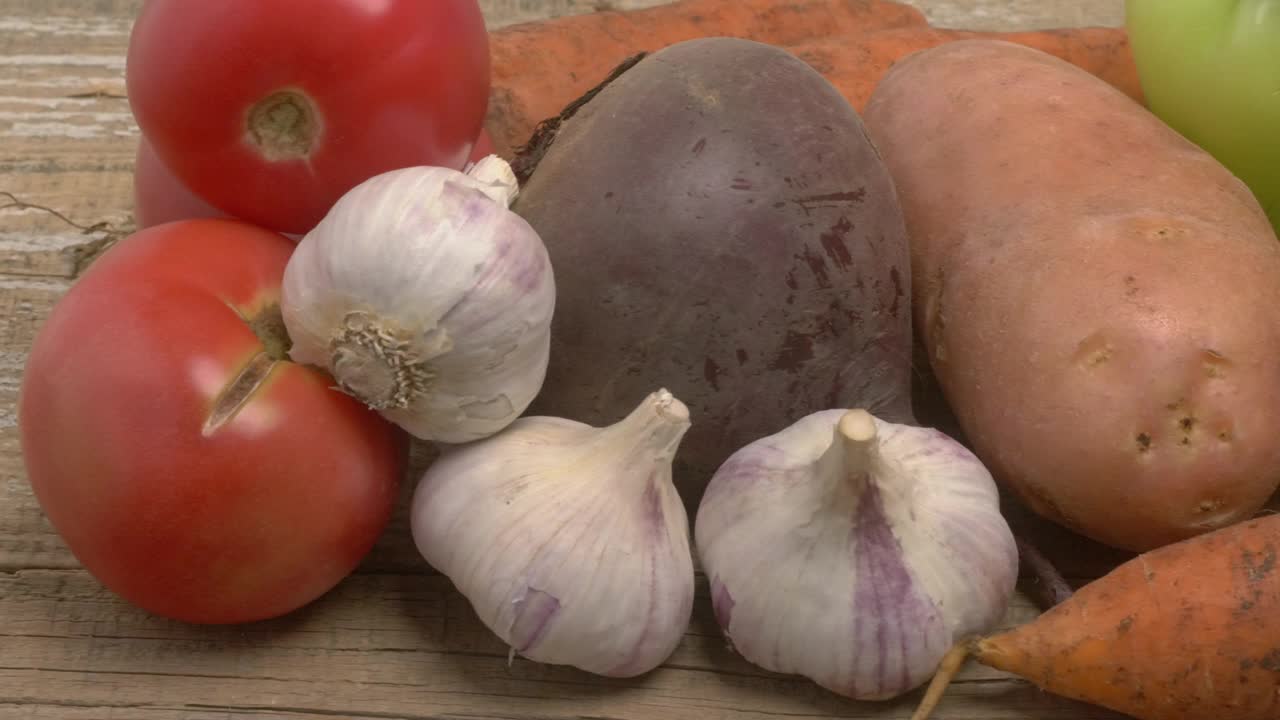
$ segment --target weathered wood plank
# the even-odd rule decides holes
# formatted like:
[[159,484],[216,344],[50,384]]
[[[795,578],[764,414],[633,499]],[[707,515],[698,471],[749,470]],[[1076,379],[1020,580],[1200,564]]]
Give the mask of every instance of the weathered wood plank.
[[[59,638],[68,642],[106,638],[149,643],[159,646],[216,648],[217,653],[265,652],[266,646],[294,651],[377,651],[480,656],[508,660],[508,648],[481,623],[468,604],[447,579],[422,567],[416,573],[352,575],[327,595],[301,611],[279,619],[232,627],[194,626],[157,617],[126,604],[83,572],[72,570],[22,570],[0,575],[0,617],[6,618],[0,634],[8,642],[24,638]],[[699,578],[694,615],[683,640],[667,664],[688,670],[728,672],[745,677],[775,678],[780,677],[751,665],[730,650],[715,623],[708,600],[705,578]],[[1034,618],[1038,611],[1024,596],[1016,596],[1000,627],[1010,627]],[[961,678],[973,680],[1008,677],[1002,673],[977,666],[967,668]]]
[[[0,670],[0,688],[16,688],[22,692],[0,700],[17,705],[54,706],[71,697],[80,706],[121,709],[121,718],[136,709],[167,708],[218,710],[223,720],[237,720],[275,710],[281,718],[301,716],[400,718],[423,720],[442,718],[509,718],[513,720],[546,720],[564,718],[603,720],[782,720],[878,720],[909,717],[913,696],[878,705],[830,704],[812,697],[807,687],[788,697],[780,687],[758,682],[740,683],[725,675],[678,678],[710,691],[706,698],[681,690],[656,687],[661,683],[674,681],[680,670],[664,670],[641,682],[618,684],[524,678],[490,661],[437,665],[406,655],[389,657],[368,653],[356,679],[318,681],[189,674],[175,666],[163,673],[54,671],[46,669]],[[938,720],[1120,720],[1119,716],[1054,699],[1021,682],[959,682],[950,689],[947,706],[935,716]],[[442,669],[467,672],[447,688],[436,678]],[[430,678],[423,684],[380,679],[388,674]],[[339,658],[333,670],[354,672]]]
[[[133,703],[110,706],[86,706],[79,701],[63,700],[56,704],[12,703],[0,703],[0,720],[334,720],[334,714],[279,707],[254,709],[224,707],[198,708],[189,705],[156,703],[144,705]],[[344,712],[340,717],[346,720],[530,720],[509,715],[452,714],[420,715],[416,716]]]
[[[719,636],[702,583],[691,629],[669,662],[659,671],[635,680],[607,680],[570,669],[508,659],[507,649],[484,627],[446,579],[424,573],[353,577],[305,610],[277,620],[236,627],[197,627],[160,619],[125,605],[82,573],[71,571],[21,571],[0,577],[0,617],[7,619],[0,633],[0,702],[56,703],[68,697],[101,705],[162,703],[205,704],[249,709],[284,706],[303,712],[431,717],[451,712],[509,714],[513,717],[546,717],[549,713],[624,718],[695,718],[710,711],[724,718],[764,713],[784,717],[899,717],[917,700],[917,694],[889,703],[857,703],[840,698],[803,680],[761,671],[734,654]],[[942,717],[1022,718],[1029,712],[1044,720],[1109,720],[1115,716],[1037,692],[999,672],[972,665],[964,670]],[[1007,627],[1035,616],[1036,609],[1019,597],[1004,620]]]
[[1077,26],[1121,26],[1124,19],[1124,0],[903,0],[920,8],[935,26],[961,29],[988,30],[1032,29]]

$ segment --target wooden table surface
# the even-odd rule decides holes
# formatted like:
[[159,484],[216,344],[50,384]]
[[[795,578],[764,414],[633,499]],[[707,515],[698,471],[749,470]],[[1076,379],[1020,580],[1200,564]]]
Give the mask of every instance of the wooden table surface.
[[[733,654],[717,632],[702,581],[692,624],[680,647],[664,667],[637,680],[611,681],[518,659],[508,664],[507,649],[485,630],[447,580],[428,569],[412,549],[403,510],[359,571],[318,602],[283,619],[239,627],[193,627],[148,616],[115,598],[82,570],[47,523],[27,486],[20,453],[15,406],[27,350],[41,322],[88,257],[109,238],[131,228],[131,170],[138,135],[124,95],[123,73],[127,36],[138,0],[0,0],[0,596],[0,719],[95,720],[284,720],[473,718],[681,720],[799,718],[907,718],[919,694],[888,703],[854,703],[821,690],[807,681],[764,673]],[[935,716],[941,720],[1114,720],[1118,716],[1050,696],[999,672],[969,667]],[[1120,22],[1122,0],[1067,1],[916,0],[936,21],[953,26],[995,28]],[[587,11],[601,3],[585,0],[493,0],[483,3],[492,26],[553,14]],[[1103,553],[1075,553],[1058,534],[1058,557],[1079,576],[1089,576],[1115,559]],[[1019,594],[1005,621],[1009,625],[1034,618],[1036,608]],[[610,5],[653,4],[658,0],[624,0]]]

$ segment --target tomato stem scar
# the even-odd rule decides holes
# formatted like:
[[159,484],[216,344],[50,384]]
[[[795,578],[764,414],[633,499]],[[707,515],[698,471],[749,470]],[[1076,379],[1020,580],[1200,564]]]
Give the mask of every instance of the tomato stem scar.
[[313,102],[304,94],[296,90],[280,90],[257,102],[249,111],[246,123],[247,141],[269,161],[283,161],[305,159],[310,153],[318,134],[317,114]]
[[288,359],[288,354],[292,344],[287,332],[279,304],[271,304],[252,316],[244,319],[262,344],[264,352],[274,360],[280,361]]
[[202,436],[209,437],[230,422],[267,378],[278,362],[265,351],[256,354],[240,371],[230,384],[224,387],[215,400],[212,408],[201,430]]
[[202,435],[208,437],[232,420],[267,378],[278,361],[286,361],[291,344],[278,303],[271,304],[250,317],[233,308],[248,325],[262,344],[262,349],[253,356],[230,383],[221,390],[215,400],[202,428]]

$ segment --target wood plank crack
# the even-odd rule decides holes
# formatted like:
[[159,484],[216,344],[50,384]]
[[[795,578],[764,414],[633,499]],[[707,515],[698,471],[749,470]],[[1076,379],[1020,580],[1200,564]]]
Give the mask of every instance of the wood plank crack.
[[[72,219],[59,210],[43,205],[25,201],[12,192],[0,189],[0,197],[7,201],[0,204],[0,212],[7,209],[28,210],[35,210],[46,214],[78,230],[87,236],[86,242],[62,249],[71,259],[71,271],[68,277],[75,278],[82,274],[96,258],[122,238],[133,232],[133,228],[128,226],[117,226],[105,220],[86,225]],[[40,273],[22,274],[22,277],[41,277]],[[48,274],[49,277],[67,278],[67,274]]]

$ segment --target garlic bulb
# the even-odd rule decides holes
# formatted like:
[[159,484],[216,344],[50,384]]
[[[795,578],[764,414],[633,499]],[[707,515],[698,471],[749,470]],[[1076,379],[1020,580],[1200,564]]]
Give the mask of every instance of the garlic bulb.
[[857,699],[888,699],[924,684],[958,638],[990,630],[1001,618],[1015,587],[1018,559],[1013,534],[999,510],[997,490],[990,473],[964,446],[933,429],[886,423],[861,410],[819,411],[734,453],[715,473],[696,512],[695,535],[700,561],[709,578],[715,616],[732,645],[746,659],[769,670],[806,676],[831,691]]
[[411,506],[411,527],[416,546],[428,563],[450,578],[486,625],[516,653],[535,661],[573,666],[600,675],[623,677],[646,673],[671,656],[689,622],[695,588],[687,514],[671,479],[671,462],[690,423],[687,407],[664,389],[651,394],[623,420],[603,429],[555,417],[524,417],[490,438],[445,450],[420,479]]
[[341,388],[419,438],[457,444],[495,434],[521,414],[541,389],[548,361],[550,325],[555,299],[553,272],[544,244],[532,228],[507,207],[519,189],[508,163],[491,155],[464,173],[440,167],[411,167],[374,176],[346,193],[319,224],[301,239],[286,268],[280,306],[292,344],[291,359],[327,369]]

